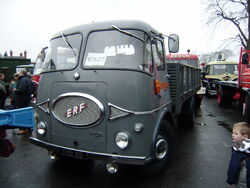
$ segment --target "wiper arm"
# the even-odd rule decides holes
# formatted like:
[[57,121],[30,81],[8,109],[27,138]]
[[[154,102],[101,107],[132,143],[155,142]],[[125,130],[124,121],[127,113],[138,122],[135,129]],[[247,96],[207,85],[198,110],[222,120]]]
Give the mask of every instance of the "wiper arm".
[[112,25],[112,27],[120,32],[130,36],[138,39],[143,42],[147,42],[145,40],[129,32],[125,31],[114,25]]
[[64,34],[65,33],[60,32],[62,33],[60,33],[63,39],[71,49],[73,52],[76,57],[77,55],[73,48],[69,42],[67,38]]

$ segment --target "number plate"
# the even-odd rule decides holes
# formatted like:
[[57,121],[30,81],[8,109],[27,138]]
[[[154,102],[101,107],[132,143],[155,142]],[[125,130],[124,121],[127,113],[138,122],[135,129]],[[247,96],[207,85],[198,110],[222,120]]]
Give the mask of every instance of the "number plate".
[[84,154],[80,152],[76,151],[69,150],[63,149],[62,151],[62,155],[75,158],[80,158],[80,159],[84,158]]

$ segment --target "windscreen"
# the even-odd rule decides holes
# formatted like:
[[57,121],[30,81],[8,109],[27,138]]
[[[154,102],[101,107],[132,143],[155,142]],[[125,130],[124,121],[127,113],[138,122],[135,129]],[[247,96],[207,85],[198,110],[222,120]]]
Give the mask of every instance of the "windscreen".
[[209,74],[213,75],[217,75],[227,73],[236,74],[237,68],[237,64],[222,64],[218,65],[211,65],[209,70]]
[[49,47],[46,55],[44,64],[42,68],[42,72],[49,71],[63,70],[72,69],[77,65],[80,50],[81,40],[82,38],[80,34],[67,35],[61,34],[62,36],[51,40],[50,45],[50,47]]
[[136,38],[123,33],[116,30],[111,30],[109,31],[104,31],[92,32],[89,36],[87,42],[84,59],[82,64],[84,68],[115,69],[135,69],[149,72],[149,68],[151,61],[152,63],[151,57],[150,41],[145,38],[148,38],[144,32],[135,30],[127,30],[125,31],[146,40],[144,42]]

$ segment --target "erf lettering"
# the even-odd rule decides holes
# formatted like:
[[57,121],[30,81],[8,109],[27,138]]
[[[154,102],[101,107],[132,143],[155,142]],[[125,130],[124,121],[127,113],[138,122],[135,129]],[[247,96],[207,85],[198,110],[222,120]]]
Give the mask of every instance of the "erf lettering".
[[77,114],[82,112],[82,110],[88,107],[88,105],[84,103],[82,103],[78,106],[75,106],[71,108],[69,108],[66,112],[66,117],[69,118],[73,116],[77,115]]

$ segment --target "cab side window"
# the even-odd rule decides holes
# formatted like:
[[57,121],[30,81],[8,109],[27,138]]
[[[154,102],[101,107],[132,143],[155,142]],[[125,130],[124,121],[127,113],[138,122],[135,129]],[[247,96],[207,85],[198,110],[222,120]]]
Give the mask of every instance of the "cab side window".
[[163,45],[162,41],[155,39],[152,44],[153,60],[155,64],[158,71],[163,71],[165,70],[164,57]]

